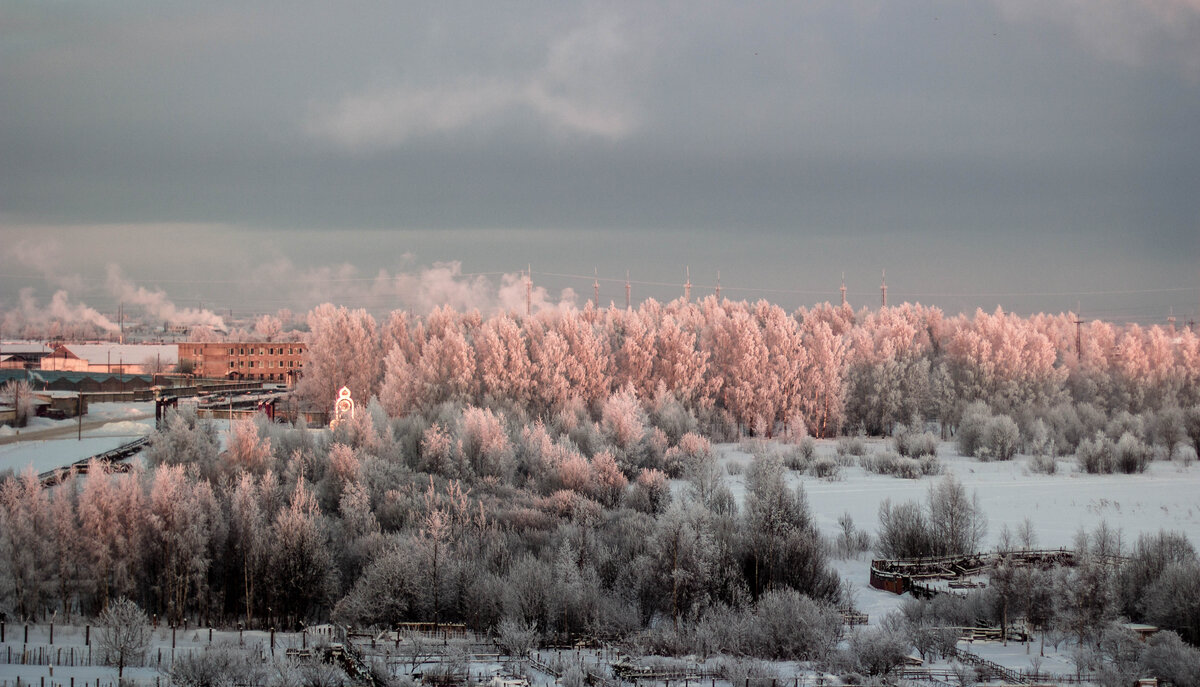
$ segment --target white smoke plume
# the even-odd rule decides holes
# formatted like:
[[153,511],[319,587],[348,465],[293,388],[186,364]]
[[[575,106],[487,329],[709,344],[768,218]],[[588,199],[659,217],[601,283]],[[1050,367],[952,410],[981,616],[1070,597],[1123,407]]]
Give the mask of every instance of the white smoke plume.
[[6,335],[28,338],[51,338],[55,336],[88,337],[118,330],[118,325],[95,309],[82,303],[72,302],[67,291],[61,289],[55,292],[48,304],[39,302],[32,287],[25,287],[19,291],[17,307],[3,313],[0,322]]
[[123,303],[142,307],[148,316],[176,325],[195,326],[206,326],[216,330],[226,329],[224,319],[207,309],[187,308],[177,307],[161,289],[152,291],[137,285],[123,276],[119,267],[113,263],[107,266],[107,286],[112,295]]
[[[306,309],[322,301],[365,308],[378,314],[401,308],[422,315],[440,306],[449,306],[460,312],[477,310],[486,315],[501,311],[524,313],[526,306],[525,276],[520,273],[472,274],[464,273],[460,261],[436,262],[429,266],[394,271],[382,270],[370,276],[362,275],[353,265],[345,264],[307,269],[299,268],[286,259],[280,259],[253,271],[258,280],[252,288],[261,291],[277,289],[280,284],[289,284],[296,307]],[[535,311],[575,308],[576,296],[572,289],[563,289],[555,299],[545,287],[535,285],[530,296],[531,310]]]

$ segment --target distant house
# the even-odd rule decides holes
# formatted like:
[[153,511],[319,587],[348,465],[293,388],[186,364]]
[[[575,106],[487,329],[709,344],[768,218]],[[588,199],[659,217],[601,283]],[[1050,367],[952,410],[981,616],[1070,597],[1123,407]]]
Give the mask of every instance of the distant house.
[[41,359],[38,369],[54,371],[88,372],[88,361],[80,357],[65,346],[59,345],[52,352]]
[[52,352],[51,348],[40,343],[36,344],[21,342],[6,342],[0,344],[0,369],[37,369],[43,358]]

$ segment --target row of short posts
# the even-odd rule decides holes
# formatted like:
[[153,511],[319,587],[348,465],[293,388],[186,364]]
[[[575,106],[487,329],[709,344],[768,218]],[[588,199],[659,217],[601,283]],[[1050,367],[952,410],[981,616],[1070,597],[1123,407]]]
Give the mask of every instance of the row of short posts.
[[[0,643],[6,642],[6,621],[0,619]],[[49,625],[49,644],[54,645],[54,624],[52,621]],[[85,626],[85,645],[90,646],[90,624]],[[29,644],[29,626],[26,622],[24,629],[23,643]]]

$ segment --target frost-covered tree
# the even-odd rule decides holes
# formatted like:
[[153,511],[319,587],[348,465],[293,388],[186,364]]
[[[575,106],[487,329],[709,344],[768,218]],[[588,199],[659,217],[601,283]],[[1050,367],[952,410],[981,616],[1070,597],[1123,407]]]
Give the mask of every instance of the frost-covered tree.
[[122,597],[110,603],[98,619],[97,646],[102,660],[117,667],[119,679],[123,678],[123,670],[128,665],[140,663],[148,651],[152,637],[152,631],[149,620],[144,611],[127,598]]

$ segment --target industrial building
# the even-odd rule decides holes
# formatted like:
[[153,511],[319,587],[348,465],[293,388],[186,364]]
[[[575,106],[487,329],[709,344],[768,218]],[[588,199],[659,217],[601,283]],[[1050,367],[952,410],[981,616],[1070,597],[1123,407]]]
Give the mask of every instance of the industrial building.
[[179,370],[184,373],[205,377],[255,380],[281,382],[291,385],[301,376],[306,352],[306,344],[299,342],[185,342],[179,344]]

